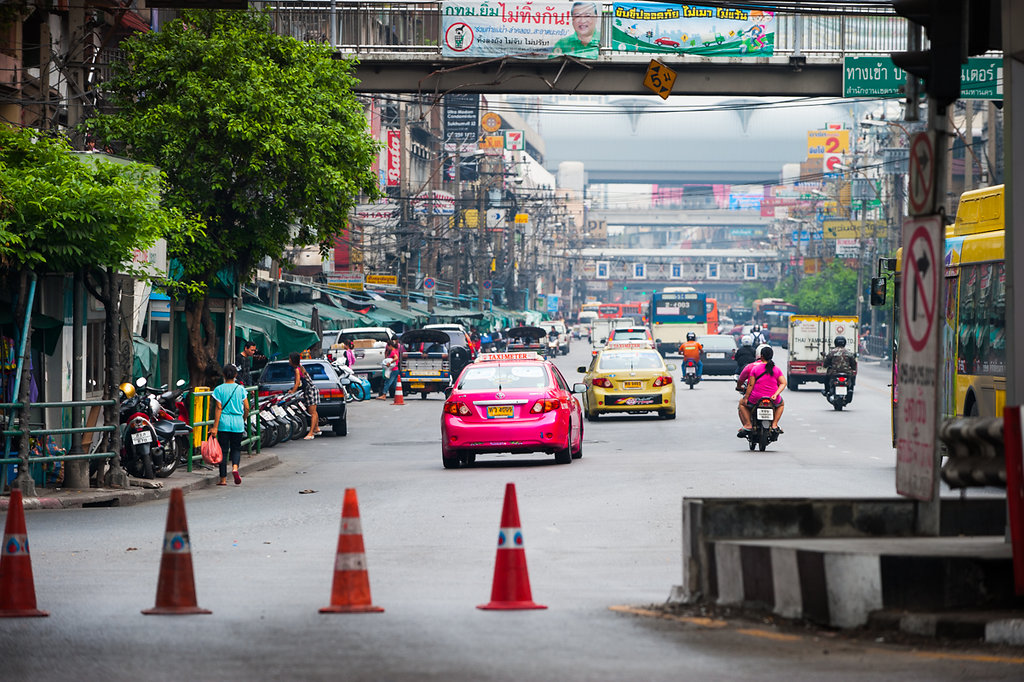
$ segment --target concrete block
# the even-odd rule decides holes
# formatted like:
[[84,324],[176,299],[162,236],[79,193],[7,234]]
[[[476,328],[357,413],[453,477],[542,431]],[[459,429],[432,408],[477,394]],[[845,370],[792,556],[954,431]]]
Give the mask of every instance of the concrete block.
[[831,626],[846,628],[859,627],[867,623],[870,612],[882,608],[883,603],[880,566],[878,555],[829,554],[824,555],[824,564]]
[[936,615],[932,614],[919,614],[909,613],[902,616],[899,621],[899,628],[901,632],[908,634],[930,637],[935,637],[938,619]]
[[714,544],[717,574],[718,599],[717,604],[742,604],[744,596],[743,576],[741,561],[740,545],[719,542]]
[[773,547],[771,551],[772,575],[775,601],[773,611],[778,615],[788,618],[798,618],[803,616],[803,607],[800,578],[797,561],[797,552],[793,549]]
[[995,620],[986,624],[985,631],[985,642],[993,644],[1005,644],[1017,646],[1024,646],[1024,619],[1005,619],[1001,620]]

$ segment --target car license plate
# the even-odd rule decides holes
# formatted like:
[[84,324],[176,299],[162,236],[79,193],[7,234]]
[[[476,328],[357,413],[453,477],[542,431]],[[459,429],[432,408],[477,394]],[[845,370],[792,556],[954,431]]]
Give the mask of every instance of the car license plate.
[[827,370],[824,366],[820,366],[816,368],[816,372],[820,374],[824,374]]
[[708,352],[705,356],[709,359],[725,359],[725,352]]
[[624,381],[624,389],[641,389],[643,386],[643,381]]
[[148,431],[139,431],[131,434],[131,440],[134,445],[138,445],[152,442],[152,434]]
[[409,386],[414,389],[421,389],[425,388],[425,384],[423,383],[410,383]]
[[276,405],[272,407],[272,411],[275,416],[283,418],[287,417],[287,412],[281,407]]
[[757,420],[770,420],[774,419],[774,410],[769,408],[757,408]]
[[487,407],[487,418],[509,418],[513,417],[513,405],[492,405]]
[[838,396],[846,396],[847,394],[847,387],[845,386],[837,386],[835,389],[835,394]]

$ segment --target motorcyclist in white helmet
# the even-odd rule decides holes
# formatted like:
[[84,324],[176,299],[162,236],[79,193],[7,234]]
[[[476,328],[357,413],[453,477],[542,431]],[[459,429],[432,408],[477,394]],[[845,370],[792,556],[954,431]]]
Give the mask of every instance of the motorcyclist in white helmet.
[[756,360],[756,352],[753,346],[753,337],[749,334],[742,336],[741,345],[736,351],[734,356],[737,366],[737,373],[741,372],[746,365]]

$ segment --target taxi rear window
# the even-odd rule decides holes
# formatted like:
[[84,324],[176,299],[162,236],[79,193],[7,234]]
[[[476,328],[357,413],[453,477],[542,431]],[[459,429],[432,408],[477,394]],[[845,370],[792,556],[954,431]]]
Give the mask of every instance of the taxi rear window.
[[459,384],[459,388],[465,390],[476,390],[526,388],[545,388],[551,384],[547,373],[542,365],[484,365],[469,367],[465,372]]
[[613,331],[612,337],[616,340],[647,340],[647,332],[644,330],[624,330],[621,329]]
[[660,356],[656,353],[613,353],[609,354],[603,354],[600,359],[598,369],[603,370],[648,369],[660,369],[664,366]]

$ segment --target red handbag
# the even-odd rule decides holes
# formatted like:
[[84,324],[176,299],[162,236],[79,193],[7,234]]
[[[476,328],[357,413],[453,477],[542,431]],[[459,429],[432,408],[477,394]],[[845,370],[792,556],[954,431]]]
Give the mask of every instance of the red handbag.
[[217,439],[210,435],[201,445],[201,455],[203,460],[209,464],[219,464],[223,458],[222,450]]

